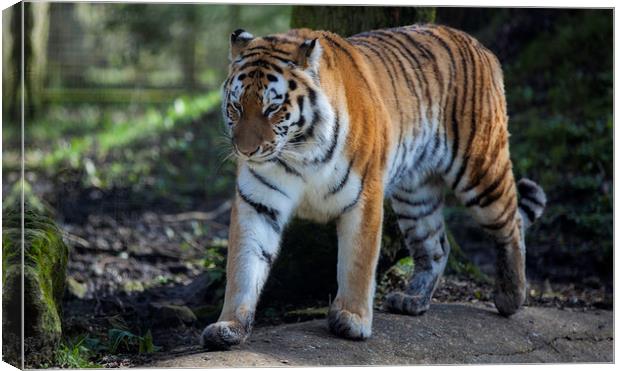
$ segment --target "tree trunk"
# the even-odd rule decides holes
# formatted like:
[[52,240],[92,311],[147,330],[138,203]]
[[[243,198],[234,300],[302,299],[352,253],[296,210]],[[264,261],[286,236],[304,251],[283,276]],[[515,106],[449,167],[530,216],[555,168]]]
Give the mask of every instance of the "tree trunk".
[[45,74],[47,62],[47,51],[49,24],[49,2],[41,2],[39,3],[27,3],[25,8],[29,11],[32,22],[29,28],[28,36],[30,45],[29,49],[30,53],[27,56],[27,68],[26,73],[27,87],[29,87],[28,95],[29,101],[27,100],[29,112],[31,115],[37,112],[42,103],[42,93],[45,81]]
[[407,25],[417,23],[433,22],[435,18],[435,8],[409,7],[381,7],[369,6],[365,7],[355,6],[293,6],[291,24],[292,28],[307,28],[331,31],[345,37],[361,32],[376,29]]

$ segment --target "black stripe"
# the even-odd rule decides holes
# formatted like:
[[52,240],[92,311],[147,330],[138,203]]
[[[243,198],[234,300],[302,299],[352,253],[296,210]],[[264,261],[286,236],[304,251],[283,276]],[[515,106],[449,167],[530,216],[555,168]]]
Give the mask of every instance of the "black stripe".
[[[418,244],[422,243],[428,239],[433,237],[439,233],[443,228],[443,223],[440,223],[440,224],[431,230],[427,231],[423,236],[419,237],[408,238],[408,242],[411,244]],[[415,227],[411,227],[407,229],[406,236],[408,236],[408,233]]]
[[488,206],[496,201],[501,198],[501,197],[512,189],[514,185],[514,182],[510,182],[508,185],[504,185],[501,190],[490,195],[483,201],[480,203],[480,207],[483,208]]
[[283,73],[283,69],[275,64],[269,62],[262,59],[257,59],[257,60],[250,62],[247,63],[239,67],[239,68],[238,72],[245,70],[252,67],[261,67],[270,68],[281,74]]
[[261,203],[254,201],[242,192],[239,186],[237,186],[237,190],[239,195],[241,199],[249,205],[259,214],[265,217],[272,228],[276,233],[281,233],[281,227],[278,220],[279,215],[279,211],[275,209],[269,207]]
[[251,168],[248,168],[249,172],[261,183],[267,187],[283,195],[288,198],[289,196],[283,191],[268,181],[261,175]]
[[[399,54],[403,56],[403,59],[407,60],[418,77],[419,79],[421,75],[421,80],[420,80],[426,91],[426,97],[429,103],[427,111],[430,110],[433,105],[434,107],[432,95],[430,91],[430,84],[429,84],[425,74],[420,71],[422,65],[417,57],[400,39],[396,37],[392,34],[382,31],[376,31],[372,34],[385,36],[384,42],[395,50],[399,52]],[[396,41],[397,45],[392,44],[390,40]],[[414,66],[411,62],[412,59],[417,66]],[[411,59],[406,58],[407,54]],[[433,119],[430,116],[429,119]]]
[[288,142],[293,143],[298,143],[303,141],[313,136],[314,134],[314,130],[316,125],[320,119],[320,115],[316,112],[312,110],[313,117],[309,125],[305,128],[303,132],[297,134]]
[[305,118],[303,114],[304,102],[304,96],[298,96],[297,99],[297,103],[299,107],[300,115],[300,117],[298,121],[291,124],[291,126],[299,126],[301,129],[305,123]]
[[349,163],[348,167],[344,176],[336,187],[330,190],[329,195],[333,195],[337,193],[344,188],[344,187],[348,180],[351,170],[353,164],[353,160],[352,159]]
[[[481,200],[489,195],[493,192],[503,183],[510,168],[508,160],[507,161],[501,174],[498,178],[480,193],[465,203],[465,207],[470,207],[474,205],[478,205],[483,208]],[[489,203],[485,201],[485,206],[488,206]]]
[[[475,114],[476,110],[476,100],[478,96],[476,86],[478,73],[477,64],[474,59],[473,54],[471,51],[471,46],[467,42],[467,40],[463,40],[458,33],[451,33],[456,37],[458,34],[458,38],[461,43],[461,47],[459,50],[463,49],[462,45],[465,45],[465,49],[469,57],[469,61],[468,65],[471,64],[472,68],[472,73],[473,79],[472,83],[473,91],[471,92],[472,98],[472,105],[470,109],[471,114],[470,131],[464,153],[468,153],[474,140],[476,129],[476,118]],[[466,104],[467,95],[463,96],[464,101],[462,109],[461,117],[463,117]],[[467,167],[468,162],[462,162],[460,167]],[[458,185],[458,181],[453,184],[453,190]],[[467,76],[467,72],[465,70],[465,76]]]
[[546,207],[545,206],[540,200],[529,195],[526,195],[521,197],[522,200],[526,200],[542,208]]
[[312,160],[312,164],[319,164],[329,162],[332,158],[334,154],[335,149],[338,142],[340,131],[339,113],[335,111],[335,123],[334,128],[335,132],[332,137],[332,141],[327,151],[323,156],[316,158]]
[[[443,80],[443,76],[439,70],[436,56],[432,52],[419,42],[416,40],[409,34],[401,29],[393,29],[392,31],[397,34],[402,35],[406,38],[409,43],[415,48],[421,51],[428,60],[430,60],[433,67],[434,73],[438,82],[438,85],[442,87],[442,90],[444,85]],[[440,94],[443,96],[445,94]]]
[[504,228],[510,221],[514,220],[515,213],[517,208],[513,202],[512,207],[508,207],[496,218],[497,222],[486,224],[481,224],[482,227],[491,230],[500,230]]
[[419,214],[413,215],[410,214],[396,213],[397,218],[407,220],[411,220],[416,221],[423,218],[433,214],[434,212],[438,210],[442,203],[442,198],[438,198],[436,203],[432,205],[429,209]]
[[528,205],[521,203],[519,203],[519,209],[526,213],[527,218],[528,218],[530,223],[534,222],[536,218],[535,212],[533,210],[532,211]]
[[466,164],[469,160],[469,155],[466,155],[463,159],[460,167],[458,172],[452,185],[452,189],[455,190],[465,172],[466,168]]
[[[449,94],[452,98],[451,123],[454,138],[452,154],[448,165],[444,170],[444,174],[448,174],[451,170],[458,153],[459,140],[458,123],[456,117],[457,94]],[[448,83],[448,87],[452,86],[456,76],[455,67],[456,69],[456,64],[454,56],[451,49],[443,38],[435,34],[429,30],[413,30],[430,37],[439,43],[442,48],[446,51],[450,60],[450,79]],[[446,131],[446,139],[447,137],[447,129]],[[446,140],[446,146],[447,144],[447,138]]]
[[324,37],[327,42],[331,45],[335,47],[345,53],[353,65],[353,66],[357,71],[359,75],[359,76],[369,90],[370,86],[364,74],[361,70],[359,66],[358,66],[349,50],[348,50],[338,42],[326,34],[325,33]]
[[[452,153],[448,165],[443,169],[444,174],[448,174],[451,170],[457,155],[458,154],[459,140],[458,124],[456,118],[456,94],[447,94],[452,97],[452,110],[451,114],[452,122],[452,130],[454,138],[452,145]],[[455,78],[455,67],[456,65],[452,51],[444,39],[435,34],[429,30],[412,30],[430,37],[439,43],[440,46],[444,49],[450,60],[450,78],[448,82],[448,87],[451,87]],[[448,132],[447,127],[444,134],[446,149],[448,145]],[[440,75],[439,71],[437,75]]]
[[[394,47],[394,45],[390,44],[382,37],[374,32],[368,32],[359,35],[370,38],[367,42],[369,46],[374,42],[380,52],[389,53],[392,57],[388,58],[391,62],[393,57],[401,68],[399,70],[395,69],[396,74],[398,77],[398,71],[401,71],[406,83],[408,89],[411,95],[415,98],[417,102],[421,102],[418,92],[419,85],[417,85],[410,79],[410,75],[406,73],[406,69],[401,59],[404,59],[412,68],[417,79],[426,81],[424,76],[420,74],[419,68],[416,68],[411,61],[406,58],[399,49]],[[395,174],[395,179],[401,172],[405,171],[406,164],[404,160],[407,149],[405,148],[400,165]],[[412,116],[414,116],[417,112],[420,123],[422,120],[422,111],[418,109],[414,110]],[[386,47],[381,43],[377,43],[380,41],[391,46],[391,48]],[[415,129],[415,125],[411,125],[412,135]],[[398,55],[394,50],[399,51]]]
[[340,214],[343,214],[347,212],[355,206],[359,201],[361,197],[364,188],[363,181],[360,185],[360,188],[354,200],[353,201],[343,208]]
[[316,105],[316,101],[317,97],[316,93],[314,89],[308,87],[308,94],[311,106],[315,106]]
[[360,183],[360,188],[356,197],[351,203],[344,207],[340,214],[342,215],[352,209],[360,200],[363,192],[366,179],[369,168],[370,163],[368,162],[365,167]]
[[[389,52],[393,57],[399,65],[400,69],[395,69],[395,71],[401,71],[404,77],[408,88],[411,93],[416,99],[417,102],[420,102],[420,97],[416,88],[416,86],[411,80],[408,74],[405,73],[406,69],[400,57],[395,53],[393,48],[387,48],[382,45],[384,49],[378,49],[381,51]],[[377,39],[378,40],[386,43],[382,37],[378,35],[370,34],[369,33],[368,37],[372,37],[376,43]],[[408,61],[418,79],[420,79],[419,73],[413,64],[404,57],[402,59]],[[420,117],[422,112],[419,112]]]
[[259,250],[260,248],[260,253],[259,257],[263,260],[270,266],[273,264],[274,260],[275,259],[273,254],[268,253],[265,249],[261,244],[258,244]]
[[[457,85],[462,88],[461,95],[462,100],[461,107],[460,118],[462,119],[464,115],[468,92],[469,80],[467,70],[467,62],[462,50],[462,45],[456,42],[453,36],[453,32],[449,31],[450,40],[456,45],[458,53],[461,59],[463,79],[465,83]],[[455,93],[454,99],[452,120],[453,134],[455,135],[455,139],[453,147],[453,157],[450,164],[449,169],[451,169],[455,159],[458,155],[459,143],[459,139],[458,123],[456,117],[456,106],[457,96]],[[458,172],[462,175],[465,171],[464,167],[467,161],[463,161]],[[460,177],[451,185],[453,190],[458,184]],[[467,148],[466,146],[464,153],[467,153]]]
[[[468,185],[462,188],[461,191],[462,193],[468,192],[477,187],[486,176],[491,168],[495,165],[495,163],[499,157],[500,152],[503,147],[502,143],[497,143],[491,155],[486,157],[488,160],[488,166],[483,170],[482,174],[478,174],[478,176]],[[480,167],[487,163],[483,163]],[[470,179],[474,176],[470,176]]]
[[286,173],[296,176],[297,176],[303,179],[303,177],[301,173],[287,164],[284,160],[278,158],[274,160],[272,161],[274,161],[284,169]]
[[[403,133],[403,121],[404,121],[402,108],[400,106],[400,100],[396,93],[397,89],[392,71],[393,69],[395,74],[397,70],[390,58],[389,65],[382,54],[376,51],[374,46],[368,42],[363,40],[353,40],[352,42],[365,46],[370,51],[378,57],[384,67],[387,74],[390,80],[392,88],[392,94],[396,103],[396,108],[399,113],[399,134],[397,143],[398,145],[390,166],[390,170],[393,170],[400,151],[404,144],[402,139]],[[377,68],[376,63],[372,63],[372,67]],[[394,176],[398,173],[399,169],[396,169]],[[359,48],[360,52],[363,52],[364,48]]]
[[416,201],[412,201],[396,194],[392,194],[391,198],[401,203],[403,203],[408,205],[412,207],[418,207],[427,205],[431,205],[432,200],[425,199],[425,200]]

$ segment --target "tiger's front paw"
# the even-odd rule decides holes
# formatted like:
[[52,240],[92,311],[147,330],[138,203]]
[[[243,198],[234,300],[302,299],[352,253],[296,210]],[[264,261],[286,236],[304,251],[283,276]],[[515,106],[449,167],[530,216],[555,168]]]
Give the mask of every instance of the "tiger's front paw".
[[227,349],[231,346],[240,344],[245,341],[248,336],[250,331],[238,322],[236,321],[220,321],[207,326],[202,333],[201,338],[201,343],[202,347],[212,350],[221,349]]
[[430,306],[430,298],[428,299],[421,295],[409,295],[402,292],[392,292],[386,296],[384,303],[384,309],[391,312],[412,315],[420,315],[426,312]]
[[336,309],[332,308],[328,314],[328,323],[330,331],[336,335],[342,337],[355,340],[363,340],[369,338],[371,335],[371,318],[363,318],[357,314],[344,309]]

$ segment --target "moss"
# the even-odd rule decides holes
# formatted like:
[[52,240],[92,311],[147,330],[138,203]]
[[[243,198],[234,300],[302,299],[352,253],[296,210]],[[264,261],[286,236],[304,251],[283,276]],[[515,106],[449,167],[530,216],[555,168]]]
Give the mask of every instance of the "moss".
[[284,322],[299,322],[306,321],[314,319],[325,318],[328,313],[329,307],[325,306],[326,307],[311,307],[293,310],[289,311],[284,314]]
[[447,235],[450,246],[451,249],[446,268],[447,272],[463,276],[480,283],[491,283],[492,281],[490,277],[484,273],[473,263],[467,258],[452,234],[448,229],[447,231]]
[[[37,211],[27,201],[23,216],[24,228],[23,232],[24,260],[23,272],[24,314],[24,350],[26,366],[36,366],[51,360],[62,334],[61,303],[65,285],[65,274],[69,250],[62,240],[61,232],[49,216]],[[22,219],[18,207],[10,206],[3,211],[3,308],[21,308],[22,287],[21,283],[22,267],[21,263],[22,231],[21,227]],[[12,335],[21,334],[21,317],[18,321],[15,316],[3,316],[3,323]]]

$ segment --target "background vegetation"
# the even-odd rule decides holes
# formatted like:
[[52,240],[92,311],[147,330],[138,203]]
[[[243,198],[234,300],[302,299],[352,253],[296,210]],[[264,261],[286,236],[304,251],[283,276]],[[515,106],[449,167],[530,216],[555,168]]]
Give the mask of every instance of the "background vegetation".
[[[440,8],[378,8],[140,4],[27,3],[25,17],[26,84],[25,155],[28,201],[50,211],[71,250],[63,322],[64,339],[50,365],[77,367],[127,365],[123,353],[143,355],[191,341],[201,326],[215,318],[221,304],[226,246],[227,200],[233,191],[234,167],[221,131],[218,88],[226,73],[229,32],[242,27],[257,35],[285,31],[291,26],[313,25],[349,34],[376,25],[396,25],[424,19],[466,30],[497,54],[503,65],[510,120],[511,151],[517,177],[527,176],[541,183],[549,196],[549,206],[543,218],[528,235],[528,273],[534,280],[612,292],[613,100],[612,14],[611,10]],[[19,64],[19,13],[11,9],[3,11],[3,167],[5,204],[14,203],[20,163]],[[479,278],[492,271],[493,253],[461,208],[449,198],[451,207],[446,212],[450,227],[463,251],[460,258],[473,260],[482,272],[457,262],[452,271]],[[330,299],[323,287],[305,286],[296,295],[307,310],[264,300],[261,322],[318,317]],[[278,273],[270,280],[272,298],[285,295],[289,277],[308,284],[310,274],[329,274],[330,265],[300,266],[293,253],[282,252]],[[391,270],[408,272],[412,262],[403,260]],[[172,334],[152,317],[183,329]],[[189,301],[179,288],[187,288],[201,300]],[[299,240],[292,232],[286,240],[295,245]],[[332,240],[328,232],[312,238]]]

